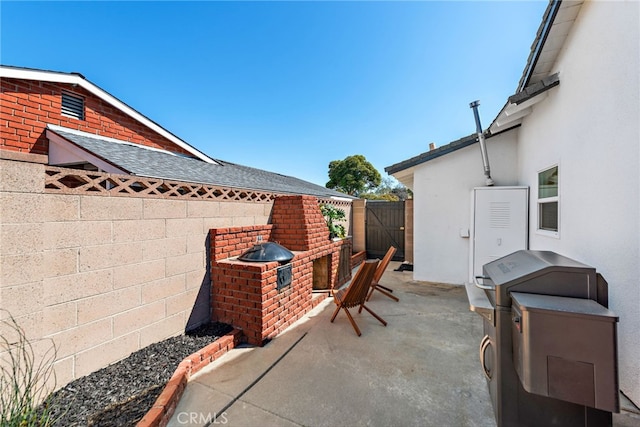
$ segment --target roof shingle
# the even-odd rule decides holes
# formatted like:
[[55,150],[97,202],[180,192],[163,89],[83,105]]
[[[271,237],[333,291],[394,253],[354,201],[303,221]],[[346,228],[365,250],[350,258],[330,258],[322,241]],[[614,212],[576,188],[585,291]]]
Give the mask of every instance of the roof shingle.
[[214,185],[236,188],[267,191],[275,193],[312,195],[323,198],[338,197],[351,199],[351,196],[293,177],[223,161],[217,160],[220,164],[211,164],[197,159],[121,141],[117,142],[83,132],[66,130],[57,126],[49,126],[49,130],[71,143],[134,175],[147,177]]

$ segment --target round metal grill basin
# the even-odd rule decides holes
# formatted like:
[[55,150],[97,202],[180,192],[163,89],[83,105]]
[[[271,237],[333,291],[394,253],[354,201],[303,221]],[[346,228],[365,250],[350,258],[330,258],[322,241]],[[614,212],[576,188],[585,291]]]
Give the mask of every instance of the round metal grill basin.
[[248,262],[268,262],[277,261],[281,263],[287,263],[292,260],[295,255],[286,248],[274,242],[267,242],[263,243],[257,244],[238,257],[238,260]]

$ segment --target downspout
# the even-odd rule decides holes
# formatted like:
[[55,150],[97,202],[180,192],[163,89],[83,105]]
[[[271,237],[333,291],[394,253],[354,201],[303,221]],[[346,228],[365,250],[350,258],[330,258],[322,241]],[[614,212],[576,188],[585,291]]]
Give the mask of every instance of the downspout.
[[483,165],[484,169],[484,174],[486,178],[485,182],[486,186],[493,186],[494,182],[491,177],[490,172],[490,168],[488,156],[484,136],[481,125],[478,110],[479,100],[470,103],[470,108],[474,109],[473,110],[476,124],[476,130],[480,147],[482,158]]

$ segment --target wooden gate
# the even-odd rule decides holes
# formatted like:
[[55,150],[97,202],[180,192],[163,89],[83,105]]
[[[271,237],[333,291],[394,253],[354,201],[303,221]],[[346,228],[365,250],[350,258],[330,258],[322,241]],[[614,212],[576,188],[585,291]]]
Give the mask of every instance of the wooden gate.
[[382,259],[390,246],[394,246],[398,249],[393,260],[400,261],[404,260],[405,241],[404,236],[404,225],[405,215],[404,202],[376,201],[367,200],[366,205],[366,249],[368,258],[377,258]]

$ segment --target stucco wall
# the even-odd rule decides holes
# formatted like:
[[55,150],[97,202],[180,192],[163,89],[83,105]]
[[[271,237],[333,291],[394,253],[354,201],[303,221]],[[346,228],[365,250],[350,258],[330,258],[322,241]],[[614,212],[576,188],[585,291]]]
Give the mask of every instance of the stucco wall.
[[208,234],[210,228],[262,224],[268,223],[272,202],[173,200],[146,198],[48,194],[44,193],[44,165],[0,159],[0,308],[7,310],[15,317],[31,339],[51,337],[57,346],[58,356],[56,364],[57,386],[62,385],[127,356],[132,352],[210,320],[210,281],[208,267]]
[[[636,402],[640,403],[640,282],[640,133],[638,121],[640,114],[639,57],[639,3],[635,1],[621,2],[585,2],[582,7],[553,72],[560,72],[560,86],[551,90],[546,100],[542,101],[524,121],[519,138],[520,183],[531,186],[530,225],[530,248],[553,250],[595,267],[608,280],[610,308],[619,315],[619,360],[621,390]],[[559,164],[560,220],[559,237],[549,237],[537,232],[537,172],[554,164]]]
[[[485,180],[480,150],[477,143],[443,157],[437,158],[416,167],[414,175],[414,262],[414,279],[454,284],[462,284],[468,279],[470,238],[460,237],[460,230],[470,230],[471,221],[471,192],[474,187],[483,186]],[[491,175],[497,185],[516,185],[517,146],[514,141],[518,131],[515,129],[487,140],[487,149],[491,167]]]

